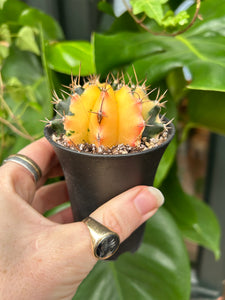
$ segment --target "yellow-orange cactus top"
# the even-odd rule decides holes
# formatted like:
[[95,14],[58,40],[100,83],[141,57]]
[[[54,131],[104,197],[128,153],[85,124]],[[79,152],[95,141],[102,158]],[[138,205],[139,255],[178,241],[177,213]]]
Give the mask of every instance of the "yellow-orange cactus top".
[[86,83],[83,87],[83,93],[80,95],[76,92],[71,95],[71,100],[69,109],[70,113],[64,117],[64,128],[69,141],[74,144],[78,144],[85,143],[94,144],[98,147],[102,145],[106,147],[111,147],[119,144],[123,144],[132,146],[136,146],[140,144],[141,137],[146,125],[146,122],[149,117],[149,111],[155,106],[154,102],[149,100],[142,86],[139,86],[133,89],[127,85],[120,85],[114,90],[110,84],[106,83],[101,83],[97,80],[93,82]]

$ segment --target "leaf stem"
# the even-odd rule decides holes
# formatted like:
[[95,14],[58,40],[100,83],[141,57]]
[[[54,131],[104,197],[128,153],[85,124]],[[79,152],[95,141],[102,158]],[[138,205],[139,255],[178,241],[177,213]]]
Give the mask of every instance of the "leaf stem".
[[43,30],[42,26],[40,24],[40,38],[41,48],[42,52],[41,57],[43,68],[47,79],[48,87],[49,96],[51,97],[51,91],[52,91],[54,86],[53,84],[52,77],[50,73],[50,71],[48,67],[46,56],[45,46],[45,42]]
[[192,27],[196,20],[197,19],[201,4],[201,0],[196,0],[196,10],[194,15],[190,23],[183,29],[171,35],[174,36],[181,34],[185,32],[191,27]]
[[10,122],[6,120],[1,117],[0,118],[0,123],[1,123],[7,126],[8,127],[14,132],[24,138],[28,140],[33,141],[36,139],[30,135],[26,134],[21,131],[16,127],[10,123]]
[[15,116],[10,108],[4,99],[4,86],[1,74],[1,71],[0,73],[0,99],[1,109],[6,111],[9,115],[12,120],[16,121],[17,125],[21,128],[21,130],[16,127],[17,126],[12,125],[9,121],[5,119],[0,116],[1,130],[1,139],[2,139],[0,155],[2,154],[2,152],[4,145],[4,136],[5,138],[4,131],[4,125],[10,128],[12,131],[26,139],[30,141],[34,141],[35,137],[34,139],[19,122],[18,120],[17,122],[17,117]]
[[145,19],[146,18],[138,19],[133,13],[132,8],[131,8],[127,5],[126,0],[122,0],[124,5],[126,8],[128,12],[135,22],[146,31],[156,36],[176,36],[181,34],[185,32],[191,27],[192,27],[196,20],[198,16],[199,10],[200,10],[201,0],[196,0],[196,9],[193,17],[191,21],[185,28],[174,33],[168,33],[164,31],[162,32],[157,32],[153,31],[146,26],[143,22]]

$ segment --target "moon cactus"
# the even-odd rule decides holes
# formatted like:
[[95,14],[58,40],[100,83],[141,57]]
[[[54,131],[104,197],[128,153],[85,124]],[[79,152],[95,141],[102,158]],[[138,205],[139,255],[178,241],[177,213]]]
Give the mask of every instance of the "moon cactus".
[[166,129],[167,124],[163,123],[162,117],[160,117],[160,111],[164,104],[161,101],[164,97],[165,92],[162,96],[157,95],[156,100],[150,100],[149,95],[152,91],[148,93],[144,82],[142,85],[136,84],[125,84],[123,79],[121,81],[113,79],[112,83],[106,82],[101,83],[98,77],[91,77],[88,81],[81,86],[77,77],[70,86],[70,93],[68,99],[59,99],[55,92],[54,95],[56,110],[61,117],[60,119],[55,118],[51,123],[52,126],[61,123],[68,142],[74,144],[80,144],[84,143],[93,144],[97,146],[111,147],[121,144],[133,146],[137,146],[141,143],[142,136],[150,137],[156,137]]

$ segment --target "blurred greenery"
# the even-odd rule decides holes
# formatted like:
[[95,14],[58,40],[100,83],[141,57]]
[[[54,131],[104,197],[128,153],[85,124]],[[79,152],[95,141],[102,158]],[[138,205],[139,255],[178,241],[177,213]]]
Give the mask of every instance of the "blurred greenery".
[[[131,8],[124,8],[123,12],[116,14],[108,1],[99,1],[98,8],[105,14],[109,14],[113,22],[106,32],[94,32],[89,41],[67,41],[60,26],[53,18],[41,11],[31,7],[19,0],[0,0],[0,140],[0,160],[43,135],[44,123],[39,121],[52,117],[54,113],[51,101],[52,89],[60,90],[59,82],[69,84],[69,74],[78,75],[81,63],[81,76],[87,76],[96,72],[104,79],[109,72],[115,73],[122,71],[134,79],[133,66],[136,71],[139,80],[145,80],[153,87],[168,89],[167,98],[168,118],[176,117],[174,122],[179,129],[179,133],[167,149],[162,159],[155,178],[155,186],[160,187],[166,196],[166,205],[147,225],[144,243],[135,255],[125,254],[115,262],[99,262],[80,287],[74,299],[126,299],[131,298],[159,300],[164,299],[188,300],[190,293],[190,268],[187,254],[183,239],[188,239],[213,251],[215,258],[219,257],[220,230],[216,216],[209,207],[198,199],[185,193],[182,188],[177,175],[176,158],[177,148],[192,127],[203,127],[213,132],[225,134],[225,82],[225,2],[217,0],[202,1],[200,8],[194,5],[178,14],[175,10],[181,1],[131,0]],[[185,111],[179,109],[185,100],[186,106]],[[63,206],[48,214],[58,212]]]

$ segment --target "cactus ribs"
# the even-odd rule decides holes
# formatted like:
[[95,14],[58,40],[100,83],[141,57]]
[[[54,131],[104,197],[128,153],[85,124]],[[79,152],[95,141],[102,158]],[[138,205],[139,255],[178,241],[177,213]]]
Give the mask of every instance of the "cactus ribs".
[[69,89],[70,93],[65,92],[68,97],[62,96],[61,100],[54,91],[53,97],[55,108],[57,115],[52,121],[47,120],[49,126],[51,126],[54,132],[53,136],[55,141],[67,147],[80,151],[103,154],[124,154],[141,151],[157,146],[166,140],[168,128],[171,121],[165,123],[164,116],[160,116],[161,109],[166,103],[161,101],[164,99],[165,93],[160,96],[159,90],[155,100],[148,98],[154,90],[148,92],[144,82],[142,85],[132,83],[126,84],[123,78],[120,80],[113,77],[111,83],[107,78],[106,82],[101,83],[98,77],[91,77],[81,86],[79,77],[73,79]]

